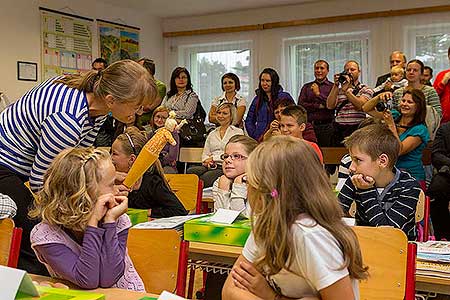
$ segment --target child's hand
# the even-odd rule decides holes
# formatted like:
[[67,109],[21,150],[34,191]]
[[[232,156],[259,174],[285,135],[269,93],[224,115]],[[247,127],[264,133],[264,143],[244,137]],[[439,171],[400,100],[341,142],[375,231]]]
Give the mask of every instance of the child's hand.
[[279,129],[279,122],[277,120],[273,120],[270,125],[270,128],[273,130]]
[[224,175],[222,175],[219,179],[218,185],[219,189],[226,191],[229,191],[231,187],[232,182],[233,181]]
[[128,198],[125,196],[115,196],[113,200],[114,200],[114,204],[113,206],[112,204],[106,212],[104,219],[104,223],[112,223],[116,221],[121,215],[127,211],[128,207]]
[[240,183],[240,184],[244,183],[242,179],[246,176],[246,173],[245,173],[243,174],[242,174],[238,176],[234,179],[234,183]]
[[250,263],[242,261],[239,265],[234,267],[231,272],[232,277],[234,285],[239,288],[246,290],[262,299],[269,299],[271,300],[275,298],[275,293],[269,285],[264,276]]
[[114,199],[114,195],[109,193],[110,194],[106,194],[99,196],[96,202],[91,216],[88,222],[88,225],[93,227],[97,227],[100,220],[102,220],[110,206],[114,205],[115,201]]
[[357,189],[361,190],[365,190],[373,187],[375,183],[375,182],[373,178],[369,176],[365,176],[362,174],[356,174],[350,177],[353,184]]
[[212,164],[213,160],[212,156],[209,157],[202,162],[204,163],[202,163],[204,167],[208,168],[211,162]]
[[386,91],[390,91],[392,89],[393,83],[390,81],[388,81],[385,85],[384,90]]

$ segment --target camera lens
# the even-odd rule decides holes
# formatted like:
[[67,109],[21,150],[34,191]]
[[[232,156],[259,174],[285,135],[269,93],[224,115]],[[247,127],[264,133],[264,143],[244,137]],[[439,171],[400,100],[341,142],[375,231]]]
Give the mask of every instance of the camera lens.
[[387,106],[385,102],[384,101],[380,101],[376,104],[375,109],[379,112],[384,112],[387,108]]

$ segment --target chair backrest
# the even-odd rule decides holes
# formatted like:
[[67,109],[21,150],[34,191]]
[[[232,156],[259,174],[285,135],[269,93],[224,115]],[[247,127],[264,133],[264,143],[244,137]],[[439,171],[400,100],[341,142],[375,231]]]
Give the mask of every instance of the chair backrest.
[[323,156],[323,163],[326,164],[335,164],[339,165],[343,156],[347,154],[348,154],[348,152],[347,148],[343,147],[321,147],[321,149]]
[[14,227],[14,221],[11,219],[2,219],[0,222],[0,265],[12,267],[17,267],[21,241],[22,233],[22,229]]
[[420,222],[424,219],[425,207],[425,194],[422,190],[419,195],[419,198],[416,206],[415,221],[416,223]]
[[202,156],[203,148],[195,148],[185,147],[181,147],[179,153],[179,159],[177,159],[181,162],[188,163],[201,163],[202,161]]
[[199,180],[198,176],[194,174],[164,174],[167,180],[170,187],[180,201],[182,203],[186,210],[190,211],[196,209],[197,205]]
[[181,237],[179,233],[173,229],[162,230],[146,229],[137,229],[131,228],[129,232],[127,244],[129,255],[137,271],[144,283],[146,291],[155,294],[160,294],[163,290],[174,291],[177,284],[177,279]]
[[360,299],[369,299],[373,300],[380,299],[393,299],[403,300],[405,297],[407,282],[408,242],[405,233],[399,229],[391,227],[370,227],[356,226],[352,228],[356,234],[360,245],[364,264],[368,266],[370,275],[368,280],[360,282]]

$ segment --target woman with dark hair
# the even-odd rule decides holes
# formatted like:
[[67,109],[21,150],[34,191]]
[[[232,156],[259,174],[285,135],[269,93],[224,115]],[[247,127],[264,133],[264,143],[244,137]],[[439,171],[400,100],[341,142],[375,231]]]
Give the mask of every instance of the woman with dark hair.
[[226,102],[231,103],[235,106],[237,111],[235,121],[234,119],[232,125],[239,127],[242,123],[243,118],[246,108],[246,99],[237,92],[240,90],[240,82],[239,78],[236,74],[232,73],[227,73],[222,76],[221,82],[222,84],[222,90],[225,92],[220,96],[215,98],[212,102],[209,114],[209,122],[216,124],[218,124],[216,116],[217,107],[221,104]]
[[385,123],[397,138],[400,142],[400,148],[399,157],[397,161],[396,166],[400,169],[408,171],[424,188],[425,174],[422,161],[422,152],[430,139],[429,133],[425,124],[426,108],[425,95],[420,89],[409,89],[403,92],[403,96],[398,106],[399,110],[394,109],[390,111],[386,110],[382,112],[375,110],[375,106],[383,99],[382,94],[375,97],[363,106],[363,110],[373,116],[384,120]]
[[425,97],[426,105],[432,106],[441,117],[442,113],[439,97],[436,91],[433,87],[425,85],[421,82],[421,75],[423,75],[424,70],[425,66],[424,66],[423,62],[417,59],[414,59],[409,61],[406,67],[406,78],[408,81],[408,86],[405,88],[400,88],[393,92],[393,102],[395,109],[399,105],[403,95],[406,89],[417,89],[422,91]]
[[192,90],[192,86],[191,79],[189,72],[186,68],[182,67],[176,67],[172,73],[170,81],[170,89],[166,97],[162,103],[162,106],[164,106],[171,110],[175,111],[178,119],[193,119],[199,100],[198,95]]
[[249,109],[245,123],[246,130],[249,136],[257,140],[261,140],[264,133],[268,128],[270,124],[275,118],[274,113],[275,104],[285,98],[289,99],[294,105],[294,101],[290,94],[284,91],[279,83],[279,77],[276,71],[271,68],[265,68],[261,73],[259,77],[259,88],[255,91],[256,95]]

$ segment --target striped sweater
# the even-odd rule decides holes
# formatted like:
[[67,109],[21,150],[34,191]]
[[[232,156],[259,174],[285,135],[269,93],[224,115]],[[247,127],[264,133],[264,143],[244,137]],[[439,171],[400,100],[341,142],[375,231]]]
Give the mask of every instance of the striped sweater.
[[416,236],[415,223],[415,212],[421,189],[419,184],[409,173],[395,169],[396,173],[394,179],[384,189],[380,195],[376,187],[365,190],[359,190],[355,188],[350,178],[347,179],[339,194],[339,200],[344,211],[348,212],[353,201],[356,201],[356,221],[358,225],[365,226],[392,226],[403,230],[410,240],[415,240]]
[[32,190],[37,192],[42,185],[43,177],[53,159],[64,149],[71,147],[87,147],[92,146],[100,127],[107,116],[101,116],[94,119],[90,117],[86,93],[60,83],[54,84],[55,78],[51,78],[30,90],[16,102],[5,109],[0,115],[0,164],[29,179]]

